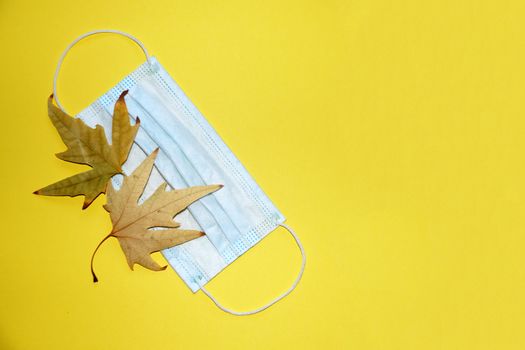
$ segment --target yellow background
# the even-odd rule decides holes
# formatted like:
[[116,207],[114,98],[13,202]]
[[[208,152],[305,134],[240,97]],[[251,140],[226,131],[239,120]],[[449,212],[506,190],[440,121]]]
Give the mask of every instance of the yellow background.
[[[0,349],[360,349],[525,349],[525,295],[525,138],[525,1],[510,1],[281,1],[30,1],[0,0],[1,84],[1,242]],[[99,28],[116,28],[137,35],[173,76],[288,219],[303,240],[309,259],[302,283],[288,298],[262,314],[240,319],[221,312],[200,292],[194,295],[171,269],[156,274],[139,267],[130,272],[116,240],[106,242],[95,261],[101,282],[94,286],[89,271],[90,252],[110,229],[109,217],[102,208],[103,196],[86,211],[80,210],[82,199],[32,196],[31,191],[86,168],[60,161],[52,155],[65,149],[47,116],[46,107],[56,61],[66,45],[80,33]],[[213,280],[208,287],[226,305],[239,309],[254,308],[288,287],[298,270],[301,258],[289,235],[278,229]],[[113,35],[103,35],[81,42],[65,61],[58,91],[70,112],[78,112],[145,60],[134,43]]]

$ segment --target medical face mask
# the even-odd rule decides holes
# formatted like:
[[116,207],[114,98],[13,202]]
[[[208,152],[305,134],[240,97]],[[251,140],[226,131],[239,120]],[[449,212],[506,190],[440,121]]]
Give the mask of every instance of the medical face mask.
[[[163,255],[172,267],[194,293],[201,289],[221,309],[235,315],[248,315],[264,310],[289,294],[300,281],[306,262],[304,250],[297,236],[291,228],[284,224],[284,217],[254,180],[212,127],[157,60],[149,55],[143,44],[136,38],[126,33],[110,30],[87,32],[73,41],[62,54],[56,69],[53,86],[53,90],[56,103],[63,110],[57,91],[57,80],[61,65],[69,50],[82,39],[98,33],[113,33],[122,35],[136,42],[143,50],[148,60],[76,116],[92,127],[98,124],[103,126],[110,140],[113,107],[120,94],[127,89],[126,102],[131,119],[140,118],[140,127],[127,160],[123,167],[125,173],[129,174],[156,148],[160,149],[152,174],[142,197],[148,198],[163,181],[171,188],[184,188],[192,186],[215,184],[225,185],[222,189],[196,202],[176,217],[176,221],[181,223],[183,228],[205,231],[205,236],[162,251]],[[280,225],[288,230],[296,241],[303,258],[300,272],[292,286],[285,292],[264,306],[248,312],[237,312],[222,306],[205,288],[206,283]],[[115,176],[112,180],[114,187],[120,188],[123,176]]]

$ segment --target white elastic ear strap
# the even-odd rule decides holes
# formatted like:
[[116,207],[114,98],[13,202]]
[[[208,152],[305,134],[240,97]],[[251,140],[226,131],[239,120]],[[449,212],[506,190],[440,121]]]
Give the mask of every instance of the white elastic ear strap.
[[87,32],[81,35],[71,42],[63,52],[59,59],[54,75],[53,82],[53,95],[57,105],[62,110],[67,113],[67,112],[63,107],[59,99],[57,92],[57,86],[58,76],[63,62],[66,56],[70,49],[80,41],[85,38],[96,34],[107,33],[111,33],[121,35],[130,39],[140,46],[146,57],[148,61],[151,65],[151,57],[143,43],[135,37],[127,33],[118,30],[104,29]]
[[[291,293],[297,286],[303,274],[306,263],[306,257],[304,249],[296,233],[288,226],[284,224],[280,224],[283,228],[287,229],[294,239],[301,252],[302,258],[302,264],[298,275],[290,288],[279,296],[267,304],[251,311],[241,312],[234,311],[223,306],[202,286],[201,289],[220,309],[228,313],[239,316],[251,315],[263,311],[279,301]],[[144,45],[139,39],[127,33],[117,30],[103,29],[88,32],[79,36],[69,44],[60,57],[56,68],[53,80],[53,93],[57,106],[66,112],[59,99],[57,92],[57,82],[59,73],[63,62],[67,54],[73,46],[83,39],[96,34],[105,33],[111,33],[121,35],[134,41],[141,48],[151,65],[151,57]]]
[[300,250],[302,257],[302,262],[301,267],[299,273],[291,287],[279,296],[273,300],[266,304],[260,307],[250,311],[240,312],[232,310],[221,305],[211,294],[205,287],[201,287],[201,290],[222,310],[233,315],[239,316],[243,316],[255,314],[260,312],[268,308],[276,303],[291,293],[296,287],[300,281],[305,269],[306,261],[306,255],[303,247],[296,233],[290,227],[285,224],[279,224],[284,228],[291,234]]

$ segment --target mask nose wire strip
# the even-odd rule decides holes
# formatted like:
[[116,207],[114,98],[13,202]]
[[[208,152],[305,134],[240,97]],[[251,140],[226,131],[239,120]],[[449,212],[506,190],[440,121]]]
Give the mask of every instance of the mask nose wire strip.
[[301,242],[297,235],[292,228],[284,224],[280,224],[280,226],[286,229],[291,234],[300,250],[302,257],[302,262],[300,271],[294,282],[289,289],[276,298],[270,302],[256,309],[250,311],[240,312],[232,310],[223,306],[218,302],[216,298],[212,296],[210,292],[203,286],[201,289],[215,304],[218,308],[226,312],[236,316],[245,316],[255,314],[265,310],[276,303],[284,298],[292,292],[296,287],[300,281],[305,269],[306,261],[306,255],[303,247]]
[[53,92],[54,98],[58,107],[67,113],[67,112],[63,107],[59,99],[57,92],[57,86],[58,76],[63,62],[66,56],[73,46],[85,38],[96,34],[109,33],[121,35],[128,38],[136,43],[141,48],[145,55],[150,65],[152,64],[151,57],[143,43],[138,39],[130,34],[117,30],[105,29],[90,31],[81,35],[71,42],[65,49],[60,57],[55,70],[53,81]]

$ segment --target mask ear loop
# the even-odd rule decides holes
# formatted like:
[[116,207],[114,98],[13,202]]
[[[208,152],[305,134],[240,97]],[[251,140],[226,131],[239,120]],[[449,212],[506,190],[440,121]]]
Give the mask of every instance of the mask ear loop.
[[59,99],[57,92],[57,86],[58,76],[63,62],[66,56],[73,46],[83,39],[90,36],[97,34],[106,33],[111,33],[121,35],[128,38],[136,43],[141,48],[145,55],[150,65],[153,65],[153,62],[151,61],[151,57],[143,43],[138,39],[130,34],[118,30],[104,29],[98,30],[90,31],[81,35],[71,42],[63,52],[58,61],[57,66],[55,70],[53,81],[53,95],[57,105],[62,110],[67,113],[67,112],[63,107]]
[[302,257],[302,262],[300,271],[294,282],[290,288],[279,296],[270,302],[256,309],[250,311],[240,312],[232,310],[221,305],[211,294],[204,286],[201,289],[205,295],[206,295],[214,302],[217,307],[226,312],[236,316],[243,316],[252,315],[260,312],[268,308],[284,298],[292,292],[297,286],[301,279],[305,269],[306,261],[306,255],[303,247],[297,235],[292,228],[283,223],[279,225],[287,230],[291,234],[300,250]]

